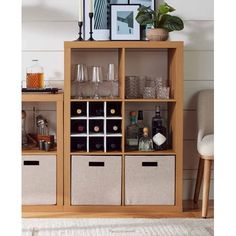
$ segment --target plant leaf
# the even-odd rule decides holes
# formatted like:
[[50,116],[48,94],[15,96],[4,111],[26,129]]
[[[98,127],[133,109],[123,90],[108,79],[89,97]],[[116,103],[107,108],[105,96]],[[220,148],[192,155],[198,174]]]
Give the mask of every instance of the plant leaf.
[[167,13],[175,11],[175,9],[166,3],[164,3],[160,5],[158,9],[161,14],[167,14]]
[[153,24],[152,14],[148,13],[142,14],[144,13],[139,12],[136,17],[136,21],[141,25]]
[[178,17],[176,16],[166,15],[162,17],[162,21],[160,25],[159,23],[159,28],[163,28],[169,31],[170,32],[175,30],[178,31],[182,30],[184,28],[184,24],[182,20]]

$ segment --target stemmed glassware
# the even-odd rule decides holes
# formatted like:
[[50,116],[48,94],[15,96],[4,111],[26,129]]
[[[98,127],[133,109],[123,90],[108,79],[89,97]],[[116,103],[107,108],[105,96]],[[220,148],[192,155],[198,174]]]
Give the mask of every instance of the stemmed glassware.
[[82,84],[88,81],[88,71],[86,65],[82,64],[77,64],[76,67],[76,85],[77,83],[76,90],[76,98],[78,99],[82,99],[83,97],[82,89],[83,91],[82,87],[81,89]]
[[108,70],[107,79],[111,84],[111,89],[110,98],[114,98],[114,82],[116,81],[115,70],[115,65],[113,64],[109,64],[108,66]]
[[95,99],[99,99],[100,97],[99,92],[98,94],[98,89],[99,83],[101,83],[103,79],[102,76],[102,70],[101,66],[93,66],[92,69],[92,83],[96,84],[95,85],[95,90],[93,98]]

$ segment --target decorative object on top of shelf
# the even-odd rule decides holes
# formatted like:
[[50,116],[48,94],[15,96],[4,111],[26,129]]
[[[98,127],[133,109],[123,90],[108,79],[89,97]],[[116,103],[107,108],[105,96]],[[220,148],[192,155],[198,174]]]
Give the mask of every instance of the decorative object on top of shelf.
[[79,30],[79,38],[76,40],[74,41],[83,41],[84,39],[82,37],[82,30],[83,22],[81,21],[78,22]]
[[[155,4],[156,6],[155,2],[157,1],[153,0],[129,0],[129,4],[139,4],[143,6],[149,7],[153,10],[155,10]],[[141,36],[141,40],[147,40],[146,34],[147,30],[147,29],[151,27],[151,25],[145,25],[140,27],[141,34],[140,38]]]
[[148,29],[147,32],[147,38],[152,41],[164,41],[168,39],[169,33],[169,32],[182,30],[184,28],[184,24],[182,20],[179,17],[170,15],[169,13],[175,11],[175,9],[166,3],[162,3],[156,11],[151,9],[150,7],[142,6],[138,9],[138,13],[136,17],[137,22],[141,25],[145,25],[152,24],[154,28],[152,29]]
[[43,88],[45,87],[44,80],[44,74],[43,67],[38,64],[38,59],[32,59],[33,65],[27,68],[26,71],[26,87],[29,88]]
[[130,4],[111,4],[111,18],[110,39],[113,40],[140,40],[140,26],[136,20],[135,21],[135,16],[137,15],[140,5],[138,4],[128,5]]
[[85,10],[84,19],[84,31],[85,39],[87,40],[89,39],[91,30],[90,29],[90,22],[89,13],[93,13],[94,17],[94,21],[92,22],[92,26],[93,36],[95,40],[109,40],[110,28],[110,4],[128,4],[128,0],[84,0],[84,12]]

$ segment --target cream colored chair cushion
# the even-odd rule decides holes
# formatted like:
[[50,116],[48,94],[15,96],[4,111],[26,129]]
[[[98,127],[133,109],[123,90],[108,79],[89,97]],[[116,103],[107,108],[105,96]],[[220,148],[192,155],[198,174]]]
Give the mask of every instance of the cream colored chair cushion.
[[213,158],[214,152],[214,134],[210,134],[212,135],[207,135],[203,137],[203,139],[199,142],[198,143],[198,151],[200,155],[205,156],[202,158],[207,159],[213,159],[214,157]]

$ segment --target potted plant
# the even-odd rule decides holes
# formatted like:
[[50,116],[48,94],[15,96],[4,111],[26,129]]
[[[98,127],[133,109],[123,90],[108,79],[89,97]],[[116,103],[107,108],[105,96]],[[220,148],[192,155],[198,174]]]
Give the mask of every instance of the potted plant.
[[149,40],[156,41],[163,41],[168,39],[169,33],[169,32],[174,31],[179,31],[183,29],[184,28],[184,24],[182,20],[179,17],[171,15],[168,13],[175,11],[175,9],[166,3],[164,3],[159,6],[157,10],[152,10],[151,7],[146,7],[141,5],[138,10],[138,13],[136,17],[137,22],[142,26],[150,25],[154,28],[148,29],[147,30],[147,37]]

